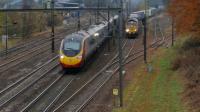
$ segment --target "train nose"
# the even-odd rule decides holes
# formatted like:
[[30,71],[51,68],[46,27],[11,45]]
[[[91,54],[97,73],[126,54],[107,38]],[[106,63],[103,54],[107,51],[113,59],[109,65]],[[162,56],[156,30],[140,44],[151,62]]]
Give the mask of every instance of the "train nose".
[[76,68],[81,66],[83,61],[82,60],[82,56],[72,57],[68,57],[64,56],[64,59],[63,57],[62,59],[60,55],[60,60],[61,65],[65,68]]

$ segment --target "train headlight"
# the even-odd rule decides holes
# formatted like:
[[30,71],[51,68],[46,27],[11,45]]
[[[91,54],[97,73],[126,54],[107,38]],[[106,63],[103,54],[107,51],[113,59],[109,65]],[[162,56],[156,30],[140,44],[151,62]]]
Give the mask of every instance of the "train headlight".
[[128,29],[126,29],[127,34],[130,30]]
[[60,59],[64,59],[64,56],[62,55],[61,54]]
[[99,36],[99,33],[95,33],[94,35],[95,37]]
[[77,56],[77,59],[82,59],[82,56]]

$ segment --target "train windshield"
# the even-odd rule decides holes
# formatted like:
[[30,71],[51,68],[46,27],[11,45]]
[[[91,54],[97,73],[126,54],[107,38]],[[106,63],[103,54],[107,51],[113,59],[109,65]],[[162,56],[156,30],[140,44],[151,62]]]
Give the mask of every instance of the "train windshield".
[[75,56],[79,54],[81,50],[81,40],[79,39],[67,39],[66,41],[65,39],[63,46],[63,50],[65,55],[71,57]]
[[137,26],[137,22],[133,21],[128,21],[127,26],[128,27]]
[[135,21],[130,20],[129,22],[128,20],[128,24],[131,25],[137,25],[137,22]]

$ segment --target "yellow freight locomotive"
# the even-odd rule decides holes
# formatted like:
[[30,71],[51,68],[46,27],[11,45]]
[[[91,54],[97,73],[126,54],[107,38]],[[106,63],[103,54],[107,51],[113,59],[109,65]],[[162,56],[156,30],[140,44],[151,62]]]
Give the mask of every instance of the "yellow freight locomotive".
[[133,38],[131,37],[136,38],[137,37],[139,32],[139,28],[138,19],[134,18],[131,18],[127,20],[126,25],[126,36],[128,37],[130,37]]

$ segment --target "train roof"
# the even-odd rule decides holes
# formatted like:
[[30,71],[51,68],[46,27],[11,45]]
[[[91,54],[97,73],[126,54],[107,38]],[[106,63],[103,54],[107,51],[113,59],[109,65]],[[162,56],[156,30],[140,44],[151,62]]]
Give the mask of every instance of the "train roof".
[[77,40],[82,40],[84,36],[78,33],[74,33],[70,35],[67,35],[64,40],[70,40],[68,39]]
[[97,32],[103,28],[107,25],[107,22],[97,25],[93,25],[88,28],[88,30],[82,30],[75,33],[73,33],[69,35],[66,36],[65,39],[66,40],[70,39],[81,40],[88,38],[92,35],[93,35]]
[[142,10],[140,11],[132,12],[131,14],[144,13],[145,11],[146,10]]
[[92,25],[86,32],[90,35],[92,35],[96,32],[103,28],[107,25],[107,22],[97,25]]
[[126,21],[130,22],[128,21],[133,21],[138,22],[138,19],[136,18],[130,18]]
[[[104,28],[108,25],[108,22],[106,21],[102,21],[101,24],[96,25],[92,25],[86,30],[82,30],[75,33],[73,33],[69,35],[68,35],[64,38],[66,39],[73,38],[71,39],[75,38],[74,39],[78,38],[83,39],[88,38],[93,35],[100,30]],[[114,18],[115,19],[116,19],[120,16],[116,15],[109,21],[112,22]]]

